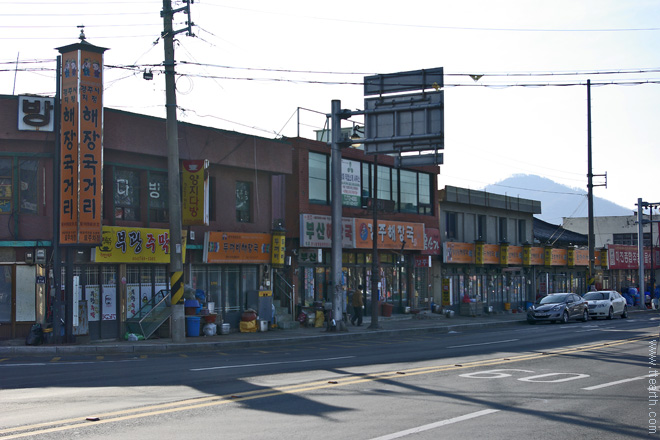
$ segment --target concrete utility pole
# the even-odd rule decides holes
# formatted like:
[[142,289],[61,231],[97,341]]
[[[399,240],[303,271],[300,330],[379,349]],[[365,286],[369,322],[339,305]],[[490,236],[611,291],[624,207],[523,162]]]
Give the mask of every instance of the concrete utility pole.
[[587,175],[588,179],[588,253],[589,264],[588,283],[587,289],[590,290],[591,285],[593,285],[595,274],[595,254],[594,250],[595,244],[594,221],[593,192],[592,154],[591,118],[590,91],[590,80],[587,80],[587,104],[588,144],[588,171]]
[[371,318],[370,329],[380,329],[378,320],[379,314],[379,287],[380,279],[377,235],[378,237],[378,206],[378,155],[374,154],[374,182],[372,202],[373,215],[372,220],[372,265],[371,288]]
[[[595,243],[593,193],[594,186],[607,186],[607,173],[604,174],[594,175],[592,169],[592,144],[591,121],[591,107],[590,80],[587,80],[587,113],[588,153],[588,170],[587,174],[588,180],[588,253],[589,262],[588,283],[587,288],[595,290]],[[593,176],[605,177],[605,184],[594,185],[593,180]]]
[[645,268],[644,259],[643,221],[643,208],[645,205],[641,198],[638,198],[637,208],[638,206],[638,221],[637,219],[638,227],[638,257],[639,285],[638,287],[640,295],[640,300],[639,309],[645,309],[645,299],[644,295],[645,289],[645,283],[644,272]]
[[345,331],[346,326],[343,320],[343,313],[342,306],[345,295],[342,280],[342,200],[341,187],[342,183],[341,130],[341,102],[338,100],[333,100],[331,104],[331,174],[332,178],[331,193],[332,242],[331,254],[332,262],[332,286],[333,290],[332,307],[332,319],[336,322],[328,322],[328,329],[336,328],[336,330]]
[[185,7],[173,10],[171,6],[171,0],[163,0],[163,10],[161,14],[163,18],[164,28],[162,36],[164,42],[166,93],[166,106],[167,118],[166,122],[168,157],[168,200],[169,204],[170,246],[171,296],[173,310],[172,329],[172,337],[177,343],[185,340],[185,326],[183,306],[177,304],[183,297],[182,229],[181,196],[180,190],[178,135],[178,127],[175,82],[174,35],[184,31],[191,35],[192,22],[188,19],[186,28],[176,31],[172,28],[173,16],[176,12],[185,11],[190,16],[190,0],[185,1]]

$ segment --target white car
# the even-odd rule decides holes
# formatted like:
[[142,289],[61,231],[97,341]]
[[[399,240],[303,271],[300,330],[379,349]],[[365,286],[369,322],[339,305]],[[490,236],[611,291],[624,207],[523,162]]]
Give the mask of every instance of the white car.
[[592,319],[602,317],[610,320],[615,315],[619,315],[623,318],[627,318],[628,314],[626,301],[617,291],[596,291],[587,293],[582,297],[587,301],[588,305],[589,315]]

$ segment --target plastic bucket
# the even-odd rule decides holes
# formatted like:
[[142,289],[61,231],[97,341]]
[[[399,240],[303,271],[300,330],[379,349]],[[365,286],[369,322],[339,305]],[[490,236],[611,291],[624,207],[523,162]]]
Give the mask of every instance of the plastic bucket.
[[221,327],[221,333],[222,335],[226,335],[230,333],[230,324],[228,323],[223,323]]
[[259,322],[260,326],[259,328],[260,332],[266,332],[268,329],[268,321],[262,320],[260,321]]
[[186,332],[188,337],[196,337],[200,336],[200,317],[194,316],[186,316]]

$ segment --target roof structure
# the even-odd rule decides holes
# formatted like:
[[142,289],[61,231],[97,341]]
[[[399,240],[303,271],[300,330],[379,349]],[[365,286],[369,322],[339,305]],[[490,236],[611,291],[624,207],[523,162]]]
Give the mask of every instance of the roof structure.
[[533,218],[533,230],[534,240],[542,244],[546,244],[556,246],[588,246],[588,236],[565,229],[561,226],[548,223],[535,217]]

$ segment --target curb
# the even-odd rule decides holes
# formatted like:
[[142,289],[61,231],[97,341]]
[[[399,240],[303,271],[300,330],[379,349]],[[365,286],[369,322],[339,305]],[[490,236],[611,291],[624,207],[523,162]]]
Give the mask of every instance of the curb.
[[144,341],[129,344],[122,342],[98,345],[23,346],[12,346],[0,347],[0,355],[37,355],[106,354],[156,354],[172,352],[197,351],[207,351],[221,349],[287,345],[293,343],[307,344],[322,341],[337,341],[358,340],[396,336],[403,334],[412,335],[430,333],[436,333],[445,334],[456,331],[462,331],[484,327],[502,327],[514,325],[526,324],[526,320],[509,320],[498,322],[476,323],[466,323],[449,325],[416,327],[401,329],[382,329],[368,330],[358,333],[342,332],[326,334],[287,336],[273,338],[204,342],[167,343],[155,344]]

